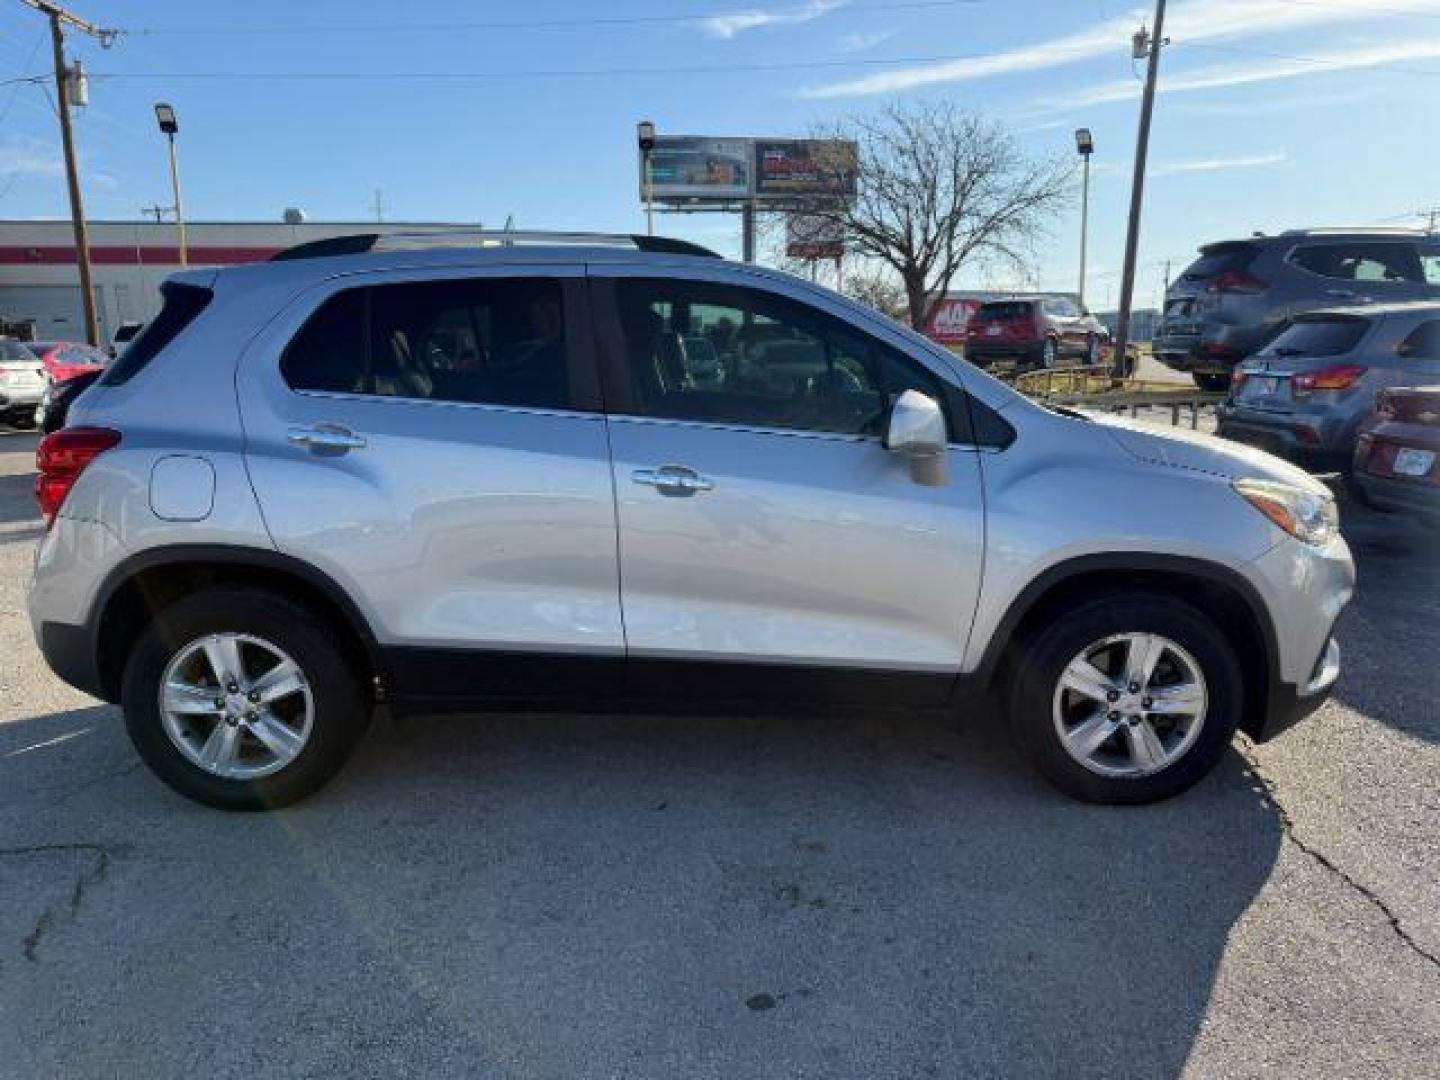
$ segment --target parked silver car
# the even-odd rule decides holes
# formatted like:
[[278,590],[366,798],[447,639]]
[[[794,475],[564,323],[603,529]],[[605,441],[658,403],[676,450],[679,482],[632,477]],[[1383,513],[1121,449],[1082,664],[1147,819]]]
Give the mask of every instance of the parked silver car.
[[1440,303],[1429,302],[1339,309],[1300,314],[1267,345],[1235,370],[1230,396],[1217,407],[1219,435],[1254,445],[1312,469],[1349,472],[1360,425],[1373,413],[1378,393],[1391,386],[1417,386],[1440,382]]
[[1260,348],[1295,316],[1307,311],[1338,306],[1440,299],[1440,236],[1412,229],[1309,229],[1210,244],[1200,248],[1200,256],[1168,288],[1161,324],[1153,345],[1156,358],[1175,369],[1191,372],[1199,387],[1209,390],[1225,390],[1234,365]]
[[28,602],[35,634],[52,668],[72,684],[121,705],[137,751],[176,790],[218,807],[278,806],[318,789],[343,763],[382,697],[396,713],[498,706],[688,708],[704,700],[749,709],[926,706],[964,713],[998,689],[1030,759],[1060,788],[1082,799],[1136,803],[1174,795],[1210,771],[1238,728],[1262,738],[1320,703],[1339,672],[1332,626],[1353,589],[1353,568],[1327,488],[1279,459],[1212,438],[1047,410],[864,306],[783,273],[727,262],[689,244],[650,238],[547,238],[505,233],[501,239],[363,238],[309,245],[268,264],[181,273],[166,283],[164,310],[71,409],[70,425],[41,442],[37,490],[47,522]]

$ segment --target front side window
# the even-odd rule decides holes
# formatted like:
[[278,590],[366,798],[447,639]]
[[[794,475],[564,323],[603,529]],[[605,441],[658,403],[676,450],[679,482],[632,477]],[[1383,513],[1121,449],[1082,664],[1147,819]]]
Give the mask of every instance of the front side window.
[[1416,247],[1407,243],[1381,242],[1377,243],[1348,243],[1305,245],[1296,248],[1290,257],[1290,262],[1312,273],[1337,280],[1391,283],[1421,283],[1424,277]]
[[725,285],[668,280],[628,279],[616,284],[620,319],[636,403],[641,414],[662,418],[847,434],[880,434],[890,402],[904,389],[915,388],[945,404],[947,399],[939,380],[920,364],[841,321],[809,307],[761,291]]
[[537,408],[571,408],[561,283],[556,279],[511,279],[445,281],[377,286],[338,293],[323,304],[289,346],[282,361],[282,372],[292,389]]

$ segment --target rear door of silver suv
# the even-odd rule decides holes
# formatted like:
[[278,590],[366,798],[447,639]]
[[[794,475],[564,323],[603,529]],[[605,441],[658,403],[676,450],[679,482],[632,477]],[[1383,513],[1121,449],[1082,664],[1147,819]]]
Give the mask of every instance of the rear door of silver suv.
[[619,606],[614,503],[581,266],[547,265],[385,272],[335,279],[300,296],[247,348],[237,376],[247,464],[271,537],[282,552],[324,572],[360,606],[387,658],[399,694],[439,704],[446,699],[528,697],[559,689],[555,657],[569,658],[567,691],[610,692],[625,653]]

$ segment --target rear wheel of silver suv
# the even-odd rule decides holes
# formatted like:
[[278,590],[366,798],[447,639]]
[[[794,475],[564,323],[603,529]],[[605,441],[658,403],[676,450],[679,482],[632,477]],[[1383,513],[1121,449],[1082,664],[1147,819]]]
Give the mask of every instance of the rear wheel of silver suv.
[[127,728],[140,756],[170,787],[202,803],[226,809],[262,809],[290,804],[323,786],[344,763],[368,725],[369,707],[329,627],[304,607],[263,590],[226,586],[199,591],[161,611],[138,641],[123,674],[122,698]]
[[1212,769],[1228,746],[1240,720],[1243,690],[1241,669],[1228,641],[1210,619],[1183,601],[1162,594],[1136,593],[1090,600],[1049,621],[1044,629],[1022,646],[1011,685],[1010,716],[1021,743],[1037,769],[1064,792],[1088,802],[1141,803],[1167,798],[1189,788]]

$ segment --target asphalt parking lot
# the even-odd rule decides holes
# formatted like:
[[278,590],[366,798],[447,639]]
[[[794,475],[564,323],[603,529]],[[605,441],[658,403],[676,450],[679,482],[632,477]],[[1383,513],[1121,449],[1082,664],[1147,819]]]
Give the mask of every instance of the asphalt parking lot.
[[1340,629],[1347,666],[1334,701],[1301,727],[1262,747],[1238,745],[1214,776],[1180,799],[1148,808],[1093,808],[1068,801],[1027,772],[990,716],[954,727],[907,715],[759,719],[505,716],[380,724],[340,779],[311,801],[274,816],[217,814],[174,796],[137,763],[115,711],[66,688],[48,673],[32,643],[22,597],[39,525],[30,493],[33,435],[0,434],[0,1076],[954,1077],[1401,1077],[1434,1075],[1440,1042],[1440,553],[1436,536],[1347,505],[1347,528],[1359,560],[1360,590]]

